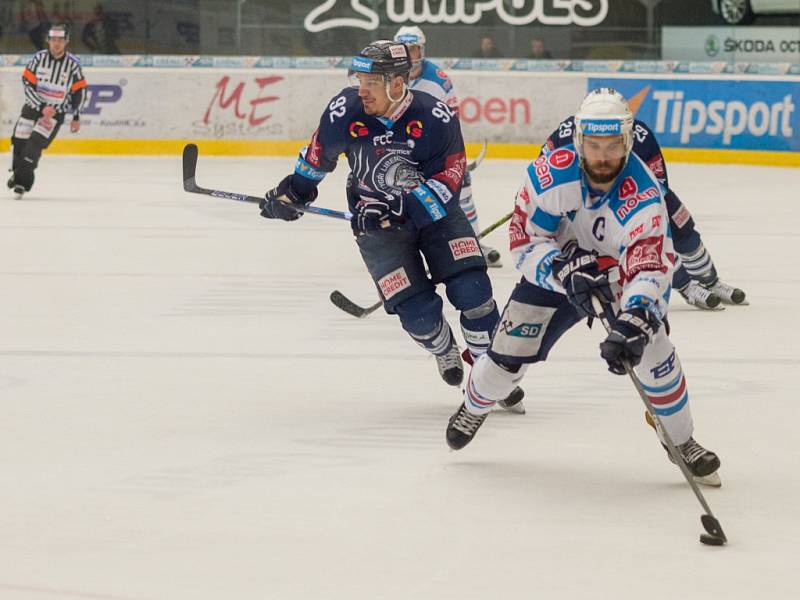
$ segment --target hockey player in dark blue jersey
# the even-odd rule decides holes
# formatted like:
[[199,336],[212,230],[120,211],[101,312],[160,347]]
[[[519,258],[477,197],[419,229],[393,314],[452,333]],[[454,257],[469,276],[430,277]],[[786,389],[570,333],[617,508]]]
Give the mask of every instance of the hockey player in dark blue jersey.
[[[721,281],[710,255],[704,246],[691,214],[675,193],[669,187],[666,165],[659,145],[654,133],[641,120],[635,120],[633,127],[634,142],[632,152],[644,161],[665,188],[665,199],[673,237],[674,247],[682,262],[676,266],[673,279],[673,286],[689,304],[705,310],[722,309],[721,303],[730,304],[747,304],[744,291]],[[574,116],[570,116],[561,123],[556,131],[550,135],[542,152],[548,152],[573,142]]]
[[[395,41],[404,43],[408,47],[412,64],[410,75],[409,87],[415,91],[423,91],[444,102],[457,114],[459,109],[458,100],[452,82],[446,73],[437,65],[425,57],[426,36],[418,26],[401,26],[394,37]],[[476,206],[473,198],[471,176],[467,170],[459,198],[459,203],[477,235],[481,230]],[[481,246],[489,267],[502,267],[502,261],[500,253],[494,248],[481,241]]]
[[447,104],[424,92],[413,92],[407,87],[411,63],[406,45],[391,41],[379,41],[369,44],[352,61],[349,75],[350,85],[330,100],[308,145],[301,150],[294,172],[267,193],[260,210],[263,217],[295,220],[302,215],[292,207],[315,201],[318,183],[335,168],[340,154],[346,154],[350,169],[346,193],[352,217],[351,226],[364,261],[378,289],[388,314],[397,314],[403,327],[418,344],[435,356],[441,377],[450,385],[459,386],[463,377],[463,364],[455,338],[442,313],[443,304],[435,285],[443,282],[449,302],[460,311],[460,326],[472,356],[484,354],[499,317],[479,243],[458,201],[466,167],[464,146],[457,117]]

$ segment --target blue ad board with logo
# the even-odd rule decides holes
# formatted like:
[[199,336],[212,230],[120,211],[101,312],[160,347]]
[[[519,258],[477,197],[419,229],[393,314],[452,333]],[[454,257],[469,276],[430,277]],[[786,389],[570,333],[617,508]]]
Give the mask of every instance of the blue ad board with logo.
[[800,81],[772,81],[622,78],[588,78],[588,89],[606,86],[615,88],[627,98],[637,118],[645,122],[657,135],[660,145],[664,147],[772,151],[799,152],[800,145]]

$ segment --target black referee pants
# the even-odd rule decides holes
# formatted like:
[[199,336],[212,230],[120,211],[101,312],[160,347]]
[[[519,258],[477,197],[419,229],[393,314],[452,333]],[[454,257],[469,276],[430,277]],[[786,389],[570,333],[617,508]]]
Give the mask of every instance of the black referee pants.
[[57,135],[64,120],[64,114],[56,114],[50,121],[49,125],[42,120],[41,112],[25,105],[12,133],[13,155],[13,185],[22,185],[26,191],[30,191],[33,185],[35,177],[34,173],[42,153]]

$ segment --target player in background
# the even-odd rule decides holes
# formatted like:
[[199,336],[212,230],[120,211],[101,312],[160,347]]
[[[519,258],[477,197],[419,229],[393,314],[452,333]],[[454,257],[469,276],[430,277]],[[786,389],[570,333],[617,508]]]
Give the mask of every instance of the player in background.
[[[458,114],[458,101],[452,83],[447,74],[431,61],[425,58],[426,37],[420,27],[414,26],[402,26],[395,35],[393,40],[407,44],[410,51],[412,63],[409,86],[414,90],[422,91],[430,94],[448,105],[452,111]],[[459,199],[459,204],[466,215],[476,235],[481,231],[477,212],[472,193],[471,175],[468,170],[465,175]],[[503,267],[500,252],[480,241],[481,247],[489,267]]]
[[529,364],[545,361],[551,348],[568,329],[586,317],[595,317],[592,296],[611,304],[615,317],[610,321],[611,330],[599,350],[612,373],[625,375],[622,359],[629,361],[692,475],[702,483],[719,486],[717,455],[695,442],[687,388],[680,361],[668,334],[666,318],[675,258],[664,196],[659,181],[643,161],[631,151],[633,144],[633,116],[622,96],[610,88],[598,88],[586,96],[575,118],[574,143],[539,156],[529,167],[518,195],[509,231],[512,254],[523,277],[512,292],[487,353],[478,358],[468,378],[463,404],[450,420],[445,437],[452,449],[460,449],[470,442],[493,405],[519,384]]
[[[686,207],[669,186],[666,164],[655,134],[641,120],[634,120],[633,131],[633,152],[645,163],[656,176],[665,189],[665,197],[675,249],[681,260],[676,266],[672,284],[679,292],[688,304],[705,310],[722,309],[721,303],[738,305],[747,304],[744,291],[721,281],[711,256],[705,247],[697,230],[692,216]],[[554,149],[572,143],[574,127],[574,117],[570,116],[561,123],[556,131],[550,135],[542,152],[550,152]]]
[[80,129],[80,113],[85,102],[87,84],[77,58],[66,51],[69,40],[67,29],[62,25],[54,25],[48,31],[47,48],[36,53],[23,71],[22,81],[24,87],[25,103],[12,133],[13,154],[12,175],[6,184],[19,199],[32,188],[35,177],[34,173],[42,153],[56,137],[67,113],[73,114],[69,129],[76,134]]
[[260,206],[262,216],[292,221],[303,215],[295,209],[316,200],[318,183],[335,168],[340,154],[345,153],[350,169],[346,193],[352,217],[351,225],[359,250],[380,294],[386,311],[399,317],[402,327],[417,344],[435,356],[440,375],[447,384],[459,386],[463,378],[463,364],[455,338],[444,316],[442,298],[436,293],[436,284],[443,283],[450,303],[460,312],[461,329],[472,356],[484,354],[499,317],[484,257],[473,231],[457,200],[466,170],[465,152],[457,115],[447,104],[427,94],[413,92],[407,87],[411,65],[408,48],[402,43],[383,40],[371,43],[353,58],[348,76],[350,85],[330,100],[309,143],[301,151],[294,171],[267,193]]

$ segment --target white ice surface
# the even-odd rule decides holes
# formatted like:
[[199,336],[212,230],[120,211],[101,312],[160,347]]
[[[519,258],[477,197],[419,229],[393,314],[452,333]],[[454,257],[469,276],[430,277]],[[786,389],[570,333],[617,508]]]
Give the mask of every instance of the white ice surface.
[[[731,541],[724,549],[699,544],[701,508],[643,420],[641,402],[627,379],[609,375],[598,355],[599,328],[576,327],[563,338],[547,363],[531,369],[525,380],[527,416],[492,414],[472,444],[456,454],[445,445],[444,428],[461,395],[439,381],[434,361],[408,339],[394,318],[378,312],[361,322],[337,310],[327,298],[334,288],[366,306],[377,298],[345,223],[310,215],[292,224],[261,219],[255,206],[182,192],[179,159],[43,157],[35,190],[21,202],[0,196],[0,598],[5,599],[276,599],[707,599],[796,598],[800,545],[800,447],[797,382],[800,369],[798,223],[800,170],[736,166],[670,165],[672,183],[693,213],[724,279],[746,289],[752,306],[704,314],[675,299],[671,316],[673,335],[687,374],[698,440],[721,454],[723,488],[703,490]],[[213,159],[200,156],[199,184],[259,195],[292,169],[292,159]],[[474,175],[475,194],[484,227],[509,210],[525,163],[487,160]],[[486,241],[504,250],[506,268],[491,271],[497,301],[503,306],[515,281],[503,228]],[[343,210],[344,163],[323,185],[319,205]]]

